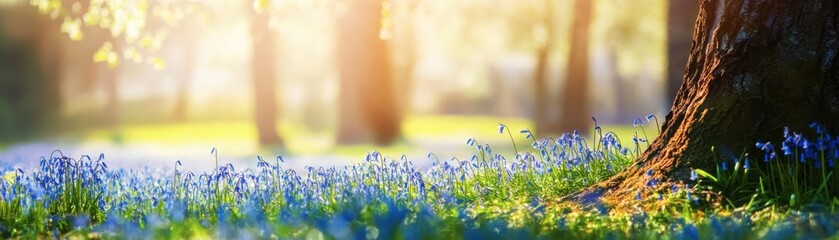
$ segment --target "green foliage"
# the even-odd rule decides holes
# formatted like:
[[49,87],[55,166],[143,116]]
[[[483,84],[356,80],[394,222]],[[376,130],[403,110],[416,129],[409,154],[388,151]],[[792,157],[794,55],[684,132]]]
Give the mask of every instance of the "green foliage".
[[762,161],[752,159],[746,154],[732,160],[724,159],[717,159],[716,171],[712,174],[702,170],[695,170],[696,175],[701,176],[699,187],[723,198],[727,207],[740,208],[751,211],[759,210],[764,208],[826,210],[836,211],[839,206],[839,180],[835,175],[839,168],[835,163],[839,154],[839,138],[831,138],[829,134],[822,132],[822,126],[814,123],[811,127],[815,128],[820,136],[813,142],[796,133],[791,134],[785,129],[785,139],[782,145],[782,154],[777,154],[771,142],[755,144],[765,153]]
[[50,224],[64,232],[69,231],[73,226],[72,225],[75,217],[84,216],[89,218],[89,222],[83,224],[86,225],[101,222],[105,216],[103,211],[99,205],[99,201],[105,198],[100,187],[86,185],[82,179],[68,179],[69,181],[64,184],[62,191],[48,206],[48,213],[52,216],[57,217],[56,221]]

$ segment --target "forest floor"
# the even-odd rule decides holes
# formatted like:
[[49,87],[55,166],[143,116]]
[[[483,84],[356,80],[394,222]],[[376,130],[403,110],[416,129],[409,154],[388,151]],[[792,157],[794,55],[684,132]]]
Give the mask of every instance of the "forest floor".
[[[532,239],[815,239],[839,237],[839,198],[835,198],[836,186],[829,185],[837,165],[827,169],[806,166],[781,155],[766,172],[754,165],[750,170],[747,159],[725,160],[716,172],[698,171],[695,183],[669,183],[647,178],[647,186],[625,202],[631,208],[617,208],[606,204],[559,201],[561,197],[583,189],[624,170],[644,149],[646,143],[632,138],[656,134],[648,118],[645,126],[606,126],[592,138],[571,135],[545,142],[530,137],[529,123],[521,119],[451,116],[409,117],[402,128],[406,139],[389,148],[370,145],[334,146],[329,134],[309,132],[286,122],[280,128],[289,146],[281,150],[257,147],[254,128],[246,121],[208,122],[124,126],[117,129],[101,129],[72,133],[50,140],[13,144],[0,153],[0,238],[163,238],[240,239],[244,238],[339,239]],[[767,177],[800,170],[808,185],[791,195],[781,185],[763,184]],[[839,152],[835,145],[821,154],[822,167],[830,160],[825,153]],[[779,185],[781,192],[766,190]],[[780,178],[783,184],[796,178]]]

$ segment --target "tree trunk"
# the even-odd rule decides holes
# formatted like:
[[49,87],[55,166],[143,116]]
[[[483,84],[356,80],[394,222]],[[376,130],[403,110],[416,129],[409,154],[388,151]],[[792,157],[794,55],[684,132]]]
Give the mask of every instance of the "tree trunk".
[[[357,91],[353,93],[342,92],[342,101],[354,101],[346,104],[357,108],[341,108],[341,122],[348,121],[345,116],[356,114],[364,123],[364,127],[368,129],[374,143],[383,145],[390,144],[401,136],[401,118],[396,103],[395,89],[391,74],[391,65],[385,42],[380,37],[381,5],[379,1],[357,0],[350,4],[348,9],[343,17],[339,18],[338,55],[341,78],[341,90]],[[342,138],[341,133],[355,129],[339,129],[339,143]],[[339,127],[347,127],[343,122]],[[356,97],[349,100],[345,97]]]
[[548,99],[547,82],[546,71],[548,60],[548,46],[545,46],[537,50],[537,63],[533,76],[533,82],[534,118],[536,132],[541,135],[555,134],[556,129],[555,124],[551,124],[550,120],[547,113],[548,109],[547,107],[549,102]]
[[574,4],[574,18],[571,35],[572,35],[567,71],[567,75],[561,102],[562,111],[559,122],[559,128],[560,132],[571,132],[579,129],[581,133],[585,133],[589,128],[590,123],[589,94],[589,53],[588,48],[590,24],[593,12],[592,0],[576,0]]
[[618,61],[617,50],[613,47],[609,47],[607,58],[609,65],[610,76],[609,77],[611,86],[614,90],[615,104],[616,111],[615,112],[615,122],[626,123],[631,122],[636,116],[631,116],[632,112],[629,108],[634,101],[631,101],[636,94],[635,88],[627,89],[629,86],[624,83],[625,80],[618,70]]
[[536,132],[543,136],[562,133],[557,126],[548,115],[548,109],[549,103],[553,102],[548,99],[547,76],[550,58],[549,58],[553,43],[554,26],[553,21],[553,0],[545,0],[545,16],[543,16],[543,23],[546,29],[546,38],[544,44],[537,49],[536,56],[536,65],[533,76],[534,118]]
[[[124,63],[120,63],[113,66],[106,62],[103,63],[97,64],[100,76],[99,80],[101,80],[103,85],[106,97],[104,112],[104,118],[106,126],[115,127],[120,123],[119,108],[119,77],[122,66],[119,65]],[[120,40],[112,35],[108,32],[106,36],[106,41],[111,43],[113,47],[113,51],[117,52],[118,54],[122,52]]]
[[192,79],[195,68],[196,52],[196,47],[195,36],[198,32],[193,29],[199,26],[198,24],[194,24],[192,19],[186,19],[182,25],[181,34],[177,39],[180,40],[183,57],[183,63],[182,68],[177,70],[181,74],[177,74],[179,82],[178,90],[172,115],[173,121],[184,121],[187,119],[190,83]]
[[263,145],[277,145],[282,144],[282,140],[278,135],[276,126],[278,107],[276,101],[276,81],[274,71],[274,47],[275,37],[269,27],[270,14],[266,13],[260,13],[252,12],[251,21],[251,49],[252,53],[251,60],[251,72],[253,80],[253,86],[255,101],[255,118],[259,141]]
[[690,51],[694,25],[698,12],[699,2],[696,0],[672,0],[668,2],[667,37],[668,44],[667,55],[667,75],[666,86],[667,91],[666,100],[666,108],[670,108],[671,100],[674,99],[682,83],[683,77],[685,73],[685,69]]
[[839,49],[839,5],[833,1],[807,0],[791,1],[708,0],[702,2],[695,28],[692,47],[683,84],[663,125],[662,133],[631,167],[623,172],[587,191],[576,195],[579,199],[613,190],[607,195],[622,199],[633,195],[644,186],[645,171],[652,170],[656,179],[688,182],[691,168],[710,169],[715,165],[711,148],[721,157],[730,159],[745,151],[757,151],[754,144],[758,140],[780,142],[783,127],[801,131],[806,130],[811,122],[825,123],[828,131],[837,132],[839,128],[839,68],[835,57]]
[[[106,101],[104,111],[104,118],[106,126],[114,127],[118,125],[120,121],[119,118],[119,81],[120,65],[112,68],[108,66],[108,63],[97,64],[99,71],[100,79],[104,85],[106,97]],[[120,51],[117,47],[115,51]]]

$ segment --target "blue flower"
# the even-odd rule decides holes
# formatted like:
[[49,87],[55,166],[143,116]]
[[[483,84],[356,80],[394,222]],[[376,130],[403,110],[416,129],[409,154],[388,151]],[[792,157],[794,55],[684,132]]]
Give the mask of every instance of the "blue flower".
[[792,151],[790,147],[788,146],[788,142],[786,141],[782,143],[782,148],[781,148],[783,151],[785,156],[789,156],[792,155]]
[[522,129],[524,130],[520,130],[519,133],[526,134],[526,136],[525,136],[527,139],[532,138],[532,134],[530,130],[526,129]]
[[503,134],[505,129],[507,128],[507,126],[503,124],[499,123],[499,130],[498,128],[499,134]]
[[823,129],[822,125],[816,122],[814,122],[810,124],[809,127],[815,129],[816,131],[816,133],[821,134],[823,131]]
[[638,126],[643,126],[643,123],[641,119],[637,118],[636,118],[633,123],[633,126],[637,127]]
[[698,179],[698,175],[696,171],[694,170],[696,169],[692,169],[690,173],[690,180],[692,181],[696,181]]
[[476,140],[475,139],[470,137],[470,138],[467,139],[466,144],[469,146],[475,146],[476,142]]
[[698,240],[699,238],[699,232],[697,228],[693,224],[689,224],[685,226],[684,227],[681,234],[680,239],[693,240]]

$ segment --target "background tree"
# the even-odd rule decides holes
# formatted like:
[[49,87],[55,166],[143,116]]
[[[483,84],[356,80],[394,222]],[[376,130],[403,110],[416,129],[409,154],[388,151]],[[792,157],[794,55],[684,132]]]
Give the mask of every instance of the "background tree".
[[282,144],[282,141],[277,132],[277,117],[276,86],[274,48],[276,39],[274,34],[270,27],[270,21],[271,15],[267,12],[256,9],[249,8],[251,12],[250,26],[251,36],[251,71],[253,82],[253,86],[255,101],[255,120],[260,144],[269,145]]
[[61,41],[58,23],[42,17],[33,9],[18,3],[11,3],[7,5],[0,5],[0,52],[0,109],[0,138],[17,138],[54,130],[63,102],[60,90],[61,86],[62,72],[65,68],[65,42]]
[[559,132],[571,132],[575,130],[579,130],[584,133],[589,129],[591,113],[590,115],[588,94],[589,88],[589,33],[593,10],[592,4],[593,0],[576,0],[574,4],[574,18],[571,33],[570,50],[566,77],[561,100],[561,114],[558,127]]
[[197,17],[193,15],[181,21],[175,32],[177,36],[173,39],[180,51],[178,51],[182,62],[179,69],[175,70],[176,74],[176,79],[179,83],[173,110],[171,118],[175,121],[186,121],[188,113],[189,92],[196,65],[196,48],[200,45],[197,41],[196,35],[200,35],[201,24],[198,23]]
[[[839,66],[835,54],[839,49],[839,27],[836,20],[839,10],[833,1],[808,0],[789,2],[772,1],[710,0],[701,3],[684,81],[675,99],[672,110],[667,116],[660,135],[632,166],[623,172],[576,196],[581,199],[588,199],[594,195],[604,194],[606,190],[613,190],[610,195],[620,199],[635,195],[636,191],[643,188],[646,179],[650,177],[674,181],[689,181],[691,168],[710,169],[715,165],[714,154],[722,154],[721,158],[730,159],[743,151],[756,151],[755,140],[781,142],[779,136],[784,127],[801,131],[806,130],[811,122],[823,122],[828,131],[836,132],[839,128]],[[651,169],[652,176],[644,176]]]
[[666,108],[670,108],[670,100],[675,99],[677,93],[681,84],[685,73],[685,69],[690,51],[692,37],[698,11],[699,1],[695,0],[668,0],[667,23],[667,65],[666,98],[667,103]]
[[[350,143],[358,140],[360,128],[368,130],[374,143],[384,145],[392,143],[401,136],[401,118],[397,106],[397,102],[394,92],[395,88],[391,71],[391,64],[386,44],[382,39],[382,29],[388,27],[381,24],[387,22],[383,19],[389,11],[379,1],[359,0],[347,1],[347,9],[337,18],[338,38],[337,36],[339,69],[341,77],[340,110],[339,143]],[[355,119],[361,120],[359,125]]]
[[548,116],[550,103],[554,102],[549,100],[548,73],[550,62],[550,54],[553,49],[555,32],[554,17],[554,7],[553,0],[544,0],[542,8],[544,12],[541,22],[544,33],[544,38],[536,48],[536,65],[533,75],[534,116],[535,128],[538,133],[544,135],[548,134],[553,135],[561,132],[554,120]]

